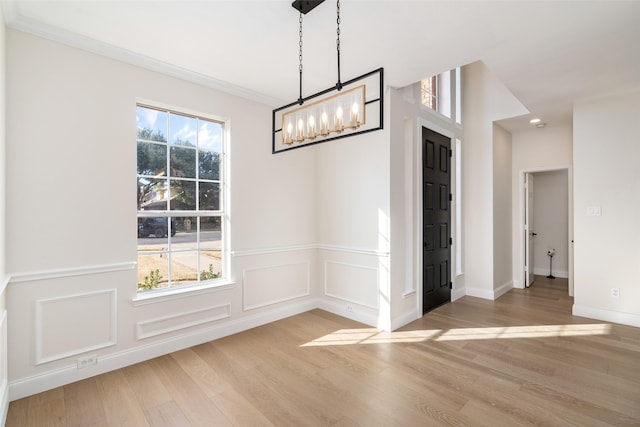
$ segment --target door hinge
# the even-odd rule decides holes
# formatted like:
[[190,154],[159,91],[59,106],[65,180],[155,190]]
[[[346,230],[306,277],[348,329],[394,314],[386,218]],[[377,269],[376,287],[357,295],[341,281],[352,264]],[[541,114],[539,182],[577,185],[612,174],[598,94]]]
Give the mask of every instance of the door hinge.
[[450,281],[449,285],[449,289],[452,290],[452,282]]
[[449,201],[452,201],[452,193],[450,193],[449,196]]
[[452,151],[453,150],[449,149],[449,153],[450,159],[452,156]]
[[449,244],[452,245],[453,243],[452,237],[450,237],[449,240]]

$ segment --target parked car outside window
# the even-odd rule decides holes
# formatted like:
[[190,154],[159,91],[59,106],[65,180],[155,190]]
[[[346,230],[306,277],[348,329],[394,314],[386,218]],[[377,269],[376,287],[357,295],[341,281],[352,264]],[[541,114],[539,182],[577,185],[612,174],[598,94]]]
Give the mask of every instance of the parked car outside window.
[[[167,236],[168,232],[168,222],[166,217],[151,217],[149,218],[140,218],[138,225],[138,237],[142,238],[149,237],[152,233],[157,238],[163,238]],[[171,236],[175,236],[177,224],[175,218],[171,218]]]

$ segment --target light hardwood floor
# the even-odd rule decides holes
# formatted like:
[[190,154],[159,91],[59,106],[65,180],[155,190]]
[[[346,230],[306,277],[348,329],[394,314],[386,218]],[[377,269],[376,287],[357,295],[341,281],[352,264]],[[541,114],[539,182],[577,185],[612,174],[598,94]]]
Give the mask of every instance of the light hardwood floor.
[[380,333],[369,327],[320,310],[313,311],[10,403],[7,426],[380,426],[427,426],[431,425],[510,426],[528,425],[563,426],[640,426],[640,329],[570,316],[572,300],[567,294],[567,280],[538,277],[532,288],[511,291],[496,301],[466,297],[441,307],[394,333]]

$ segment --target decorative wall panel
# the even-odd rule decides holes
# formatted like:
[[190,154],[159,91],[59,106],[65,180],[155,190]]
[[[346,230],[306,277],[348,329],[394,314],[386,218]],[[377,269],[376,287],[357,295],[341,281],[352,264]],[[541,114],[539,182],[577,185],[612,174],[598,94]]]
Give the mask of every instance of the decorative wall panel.
[[326,260],[325,263],[324,273],[325,281],[325,295],[378,310],[378,302],[379,287],[378,276],[378,269],[374,267],[331,261]]
[[310,264],[307,260],[307,262],[268,266],[248,269],[243,269],[243,306],[244,310],[250,310],[266,306],[283,302],[308,295],[310,294]]
[[115,345],[117,340],[116,335],[116,288],[101,291],[85,293],[35,301],[35,334],[36,364],[41,364]]
[[217,306],[204,308],[157,318],[139,322],[136,325],[136,336],[138,340],[144,339],[181,330],[191,327],[214,322],[230,317],[230,303]]

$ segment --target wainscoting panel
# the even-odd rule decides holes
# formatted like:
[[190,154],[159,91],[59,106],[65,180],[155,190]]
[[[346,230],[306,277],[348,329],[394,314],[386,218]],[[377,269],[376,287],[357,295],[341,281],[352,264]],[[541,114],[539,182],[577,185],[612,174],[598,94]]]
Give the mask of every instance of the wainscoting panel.
[[68,357],[111,346],[116,344],[116,325],[117,321],[116,304],[116,288],[101,291],[71,295],[56,298],[35,300],[35,335],[36,365],[50,362]]
[[310,295],[311,274],[309,261],[295,263],[276,265],[246,269],[243,269],[243,308],[245,311],[259,308],[283,302],[297,298]]
[[138,340],[144,339],[181,330],[191,327],[215,322],[230,317],[230,303],[222,305],[181,313],[136,323],[136,336]]
[[325,260],[324,265],[324,291],[327,296],[354,303],[377,310],[379,306],[378,301],[379,287],[378,268],[361,265]]

